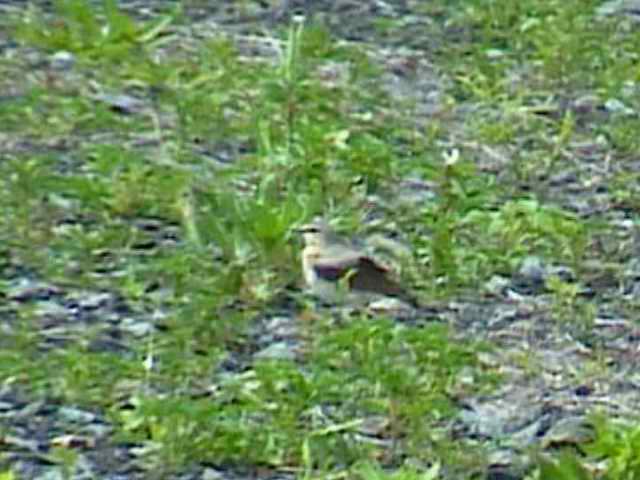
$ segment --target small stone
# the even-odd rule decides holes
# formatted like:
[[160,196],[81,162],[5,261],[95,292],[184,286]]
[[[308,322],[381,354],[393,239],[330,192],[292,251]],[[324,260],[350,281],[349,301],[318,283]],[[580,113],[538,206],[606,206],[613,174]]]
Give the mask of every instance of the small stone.
[[66,420],[70,422],[79,423],[89,423],[95,420],[96,417],[93,413],[78,409],[70,407],[63,407],[58,410],[58,414]]
[[277,337],[292,337],[298,334],[298,326],[291,317],[283,316],[276,316],[269,319],[265,322],[265,329],[269,334],[270,336]]
[[488,59],[496,59],[501,58],[505,56],[505,52],[503,50],[499,49],[487,49],[485,53]]
[[295,353],[289,344],[289,342],[278,342],[270,345],[264,349],[256,353],[255,356],[256,359],[287,360],[295,360]]
[[226,477],[220,472],[219,471],[212,468],[206,468],[203,472],[201,478],[203,480],[220,480]]
[[141,112],[144,108],[145,104],[144,101],[129,95],[123,94],[112,94],[105,93],[101,94],[95,95],[94,99],[108,105],[115,111],[125,114],[129,114]]
[[75,63],[75,56],[71,53],[67,51],[58,51],[50,57],[50,65],[52,69],[59,70],[68,70],[72,68]]
[[126,318],[121,321],[120,326],[121,329],[130,333],[136,337],[143,337],[150,334],[154,331],[154,325],[149,322],[137,320],[133,318]]
[[503,276],[497,275],[493,275],[489,281],[485,285],[485,291],[491,295],[497,296],[502,295],[505,290],[509,285],[509,280]]
[[87,292],[82,294],[82,298],[79,298],[78,301],[80,307],[87,310],[93,310],[98,308],[107,304],[112,297],[110,293],[103,292],[95,293],[91,293]]
[[69,315],[69,310],[65,307],[56,302],[52,301],[42,301],[37,303],[37,306],[34,311],[36,315],[41,316],[46,316],[51,318],[58,319],[63,318]]
[[606,110],[612,113],[615,113],[629,115],[634,113],[632,109],[626,106],[623,102],[618,99],[613,98],[607,100],[604,105]]
[[55,447],[70,448],[87,448],[85,449],[95,448],[95,439],[86,436],[70,434],[55,437],[50,440],[50,445]]
[[519,275],[524,279],[534,283],[540,283],[544,282],[547,276],[547,270],[541,258],[534,256],[528,256],[523,261],[518,272]]

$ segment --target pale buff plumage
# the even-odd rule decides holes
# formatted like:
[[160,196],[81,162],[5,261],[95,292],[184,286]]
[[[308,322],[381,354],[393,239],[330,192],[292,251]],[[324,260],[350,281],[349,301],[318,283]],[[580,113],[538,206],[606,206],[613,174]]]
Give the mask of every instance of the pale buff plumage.
[[319,219],[297,229],[303,236],[306,245],[302,252],[302,269],[306,285],[314,295],[329,301],[335,301],[344,297],[351,301],[373,298],[381,296],[391,296],[413,304],[415,302],[393,278],[388,269],[378,263],[365,253],[339,237],[331,230],[327,223]]

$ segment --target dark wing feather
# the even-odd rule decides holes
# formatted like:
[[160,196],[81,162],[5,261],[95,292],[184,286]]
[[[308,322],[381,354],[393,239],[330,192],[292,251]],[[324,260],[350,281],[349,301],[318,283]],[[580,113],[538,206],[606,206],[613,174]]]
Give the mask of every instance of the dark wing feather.
[[388,276],[388,270],[378,265],[370,259],[366,257],[361,257],[354,274],[350,279],[350,285],[353,290],[363,290],[390,296],[402,296],[404,293],[402,288]]
[[317,261],[313,266],[314,270],[319,277],[328,281],[337,281],[349,274],[349,285],[351,289],[371,292],[386,295],[403,297],[405,295],[404,291],[398,284],[388,277],[388,270],[377,264],[369,258],[364,256],[349,254],[342,257],[335,258],[325,261]]

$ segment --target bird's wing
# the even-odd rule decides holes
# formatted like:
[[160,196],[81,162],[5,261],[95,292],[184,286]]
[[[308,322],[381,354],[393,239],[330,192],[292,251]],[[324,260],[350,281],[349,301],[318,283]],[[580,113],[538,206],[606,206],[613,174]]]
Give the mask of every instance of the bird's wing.
[[316,258],[312,266],[316,274],[322,279],[330,281],[338,281],[351,271],[357,271],[361,259],[361,255],[350,250],[344,250],[339,252],[334,252],[330,255],[324,255]]
[[404,294],[403,289],[394,281],[390,278],[388,269],[381,266],[368,257],[353,249],[341,248],[317,257],[313,265],[313,269],[318,277],[330,281],[338,281],[348,275],[349,287],[355,290],[360,290],[387,295],[400,296]]
[[368,291],[385,295],[396,296],[404,296],[404,291],[401,286],[390,278],[388,270],[376,263],[368,257],[361,257],[358,265],[354,268],[355,272],[350,278],[350,287],[355,290],[361,290]]

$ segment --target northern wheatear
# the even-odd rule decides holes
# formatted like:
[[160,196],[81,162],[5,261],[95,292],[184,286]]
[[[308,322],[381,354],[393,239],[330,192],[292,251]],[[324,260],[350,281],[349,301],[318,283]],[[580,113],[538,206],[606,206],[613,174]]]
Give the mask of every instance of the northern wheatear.
[[377,296],[386,296],[395,297],[415,306],[415,301],[397,282],[390,278],[389,270],[377,263],[364,252],[337,236],[330,228],[327,223],[319,218],[312,222],[295,229],[302,234],[306,245],[302,252],[302,268],[305,281],[311,292],[321,298],[332,302],[340,299],[346,294],[349,300],[359,300],[373,298]]

